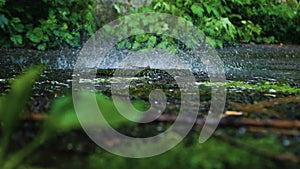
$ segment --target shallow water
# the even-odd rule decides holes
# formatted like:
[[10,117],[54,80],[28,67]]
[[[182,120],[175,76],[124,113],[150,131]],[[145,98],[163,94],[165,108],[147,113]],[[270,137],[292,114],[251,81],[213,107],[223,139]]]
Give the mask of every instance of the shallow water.
[[[253,45],[243,45],[239,47],[231,47],[218,50],[219,55],[225,65],[226,79],[229,81],[239,81],[248,82],[252,84],[261,83],[266,81],[273,84],[282,83],[287,83],[296,88],[300,86],[300,46],[275,46]],[[29,50],[5,50],[1,49],[0,56],[0,78],[1,92],[9,88],[7,79],[16,75],[31,65],[39,63],[43,63],[47,64],[47,68],[40,80],[35,84],[34,95],[31,99],[28,110],[31,113],[41,113],[49,111],[50,103],[53,99],[70,93],[74,67],[78,51],[66,49],[61,51],[48,51],[44,52]],[[47,160],[42,160],[37,163],[44,167],[66,165],[61,168],[71,168],[73,161],[69,165],[65,163],[66,159],[81,157],[83,153],[88,154],[95,151],[95,146],[89,138],[82,132],[72,132],[65,136],[60,136],[42,147],[39,151]],[[158,70],[149,69],[144,71],[140,74],[140,78],[124,78],[120,81],[128,80],[132,80],[130,92],[132,98],[146,100],[147,102],[150,91],[158,88],[163,90],[168,98],[167,103],[166,114],[177,114],[180,108],[180,92],[175,84],[174,78]],[[264,91],[254,90],[242,87],[236,87],[228,88],[226,104],[226,110],[238,110],[231,103],[241,103],[249,105],[276,97],[282,97],[289,96],[289,94],[272,90]],[[203,82],[208,80],[208,76],[204,69],[198,69],[204,71],[194,72],[200,91],[200,98],[199,117],[201,118],[206,116],[211,103],[211,87]],[[103,69],[98,72],[96,80],[82,77],[80,83],[91,83],[95,84],[96,89],[103,91],[107,95],[111,95],[110,91],[111,83],[119,83],[120,79],[112,77],[115,69]],[[300,120],[300,115],[298,111],[300,107],[299,103],[289,103],[272,107],[272,110],[278,111],[283,119],[296,120]],[[146,137],[149,135],[154,135],[164,130],[167,125],[163,123],[133,128],[124,128],[124,133],[135,131],[136,136]],[[298,146],[300,142],[299,135],[282,135],[277,138],[286,149],[286,151],[296,154],[300,154],[300,147]],[[15,133],[13,142],[17,148],[24,144],[21,140],[27,138],[33,139],[32,128],[36,129],[35,122],[25,122],[21,126],[25,133],[19,132]],[[243,126],[234,128],[234,137],[241,137],[246,134],[251,132],[249,128]],[[271,115],[254,112],[246,118],[267,119],[277,118]],[[226,123],[221,125],[220,131],[224,133],[229,133],[232,131],[227,128]],[[253,137],[258,138],[271,135],[267,131],[266,135],[260,134],[255,131]],[[234,122],[234,120],[239,120],[239,115],[226,118],[229,122]],[[111,55],[119,55],[121,58],[127,56],[123,53],[117,52],[112,52]],[[108,68],[113,68],[113,61],[108,60],[107,65],[112,65]],[[195,66],[204,64],[193,63]],[[139,69],[147,69],[147,67],[140,67]],[[54,149],[52,145],[58,145]]]
[[[224,64],[226,79],[247,81],[248,80],[263,79],[281,81],[299,84],[300,82],[300,47],[298,46],[252,45],[244,45],[237,47],[229,47],[217,50],[219,56],[222,60]],[[32,50],[14,49],[1,49],[0,52],[0,82],[18,73],[31,65],[42,63],[46,64],[48,71],[56,72],[57,70],[66,72],[71,71],[74,67],[79,50],[73,49],[66,49],[58,51],[46,51],[44,52]],[[105,62],[98,64],[101,69],[107,69],[116,68],[115,64],[127,56],[128,52],[123,51],[123,52],[112,50],[109,54]],[[195,71],[194,73],[199,74],[205,72],[205,66],[201,63],[189,63]],[[58,79],[62,76],[54,73]],[[141,66],[140,69],[145,67]]]
[[[267,81],[273,84],[288,84],[293,87],[300,87],[300,46],[250,45],[243,45],[238,47],[228,47],[217,51],[224,64],[225,73],[227,81],[241,81],[253,84],[259,83]],[[47,68],[40,80],[36,83],[34,91],[34,96],[29,106],[30,112],[44,112],[49,109],[49,102],[54,98],[70,93],[73,75],[73,70],[79,50],[73,49],[66,49],[59,51],[47,51],[43,52],[39,51],[18,49],[1,49],[0,76],[0,92],[4,92],[9,88],[8,83],[8,79],[16,75],[31,65],[42,63],[46,64]],[[153,88],[155,84],[164,88],[174,88],[167,85],[170,84],[175,84],[174,78],[162,71],[146,68],[148,67],[139,67],[136,69],[147,69],[139,75],[140,79],[127,79],[133,80],[131,88],[136,88],[137,95],[141,95],[138,90],[142,90],[141,86],[146,85],[149,89]],[[84,78],[80,78],[80,83],[91,83],[95,84],[96,89],[110,94],[111,83],[118,83],[118,78],[112,78],[115,69],[102,69],[98,71],[97,79]],[[204,70],[197,72],[193,72],[195,77],[198,82],[209,81],[208,75],[205,70],[205,66],[201,63],[191,63],[194,67],[199,66],[203,67],[194,70]],[[109,54],[114,58],[118,55],[118,59],[126,57],[126,52],[113,51]],[[248,91],[237,89],[231,89],[230,92],[247,95]],[[107,65],[102,65],[102,68],[113,68],[112,58],[107,60]],[[262,95],[258,92],[252,91],[254,95]],[[262,96],[256,98],[256,101],[266,97]],[[206,98],[205,94],[202,93],[202,98]],[[244,100],[237,96],[238,100]],[[250,96],[243,99],[248,100]],[[149,86],[150,81],[153,84]],[[255,103],[255,100],[250,101]]]

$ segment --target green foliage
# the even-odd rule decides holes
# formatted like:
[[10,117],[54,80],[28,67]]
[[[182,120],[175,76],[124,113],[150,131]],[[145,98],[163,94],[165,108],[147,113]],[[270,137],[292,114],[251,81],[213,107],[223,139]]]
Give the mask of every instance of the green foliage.
[[[294,0],[288,0],[287,3],[281,3],[279,4],[273,1],[263,0],[257,1],[244,1],[247,3],[235,3],[238,1],[226,1],[225,5],[229,6],[232,12],[238,13],[242,16],[244,20],[250,20],[261,27],[261,37],[256,38],[255,41],[260,42],[265,42],[269,43],[276,42],[280,42],[295,43],[299,44],[300,22],[300,5]],[[234,21],[235,25],[238,22]]]
[[[299,43],[300,27],[300,5],[294,0],[289,0],[288,3],[277,3],[273,1],[265,0],[251,1],[253,0],[222,0],[218,1],[212,0],[153,0],[150,5],[139,8],[140,9],[131,8],[131,13],[155,12],[168,13],[184,18],[191,22],[201,30],[208,36],[207,41],[215,47],[222,47],[224,43],[233,44],[240,42],[273,43],[278,42]],[[133,48],[134,50],[156,45],[146,45],[143,43],[149,43],[144,38],[142,42],[137,38],[131,38],[128,40],[132,45],[118,44],[126,48]],[[161,43],[163,44],[159,46],[165,47],[165,44],[174,45],[174,41],[157,40],[156,44]],[[156,39],[163,39],[161,38],[156,36]]]
[[[240,168],[249,168],[250,165],[253,169],[276,168],[275,164],[271,160],[231,145],[223,141],[216,138],[212,138],[201,145],[196,141],[190,145],[180,144],[171,150],[161,155],[153,157],[141,159],[131,159],[117,156],[99,151],[89,157],[89,168],[93,169],[104,168],[109,168],[113,169],[122,168],[129,168],[133,169],[148,168],[151,166],[151,168],[167,169],[172,168],[182,168],[197,169],[201,168],[206,169],[217,169]],[[266,151],[282,151],[282,148],[278,142],[268,138],[263,138],[255,139],[248,137],[242,138],[248,146],[252,146],[261,149],[269,149]],[[272,150],[271,150],[266,147],[272,147]]]
[[5,96],[0,98],[0,120],[2,121],[3,125],[2,129],[3,131],[3,136],[4,134],[2,141],[3,141],[1,145],[6,145],[7,143],[7,139],[9,139],[11,135],[12,131],[16,126],[15,120],[18,119],[19,116],[25,106],[27,100],[29,99],[31,92],[32,85],[39,76],[41,71],[41,67],[39,66],[33,68],[20,77],[17,77],[12,84],[10,93]]
[[78,0],[59,1],[57,0],[44,0],[33,3],[29,3],[25,1],[11,1],[1,0],[0,3],[0,46],[5,47],[33,47],[43,51],[47,48],[53,48],[65,45],[75,47],[79,47],[83,36],[87,34],[90,35],[95,31],[94,12],[94,8],[95,4],[93,0],[82,1]]
[[[79,128],[81,127],[76,114],[73,104],[72,97],[69,96],[61,98],[53,103],[52,108],[50,111],[50,115],[47,119],[44,124],[44,130],[48,133],[56,133],[67,132],[73,129]],[[112,100],[106,96],[100,93],[96,94],[96,98],[96,99],[102,114],[106,119],[109,124],[114,127],[117,127],[124,123],[129,123],[129,121],[119,113],[117,109],[116,109]],[[86,92],[82,92],[79,96],[83,98],[81,104],[83,106],[82,110],[86,110],[90,109],[90,105],[88,101],[95,96],[93,93]],[[145,110],[145,106],[144,102],[140,101],[136,101],[132,103],[137,109],[141,110]],[[93,125],[95,121],[95,117],[86,115],[86,119],[85,120],[89,125]],[[126,111],[127,105],[123,104],[120,100],[118,104],[123,105],[119,108]],[[96,126],[106,127],[100,124]],[[141,118],[142,114],[137,119]]]
[[[117,49],[130,49],[135,51],[143,49],[148,49],[157,48],[166,50],[171,52],[176,51],[178,47],[177,44],[179,44],[178,40],[172,38],[163,34],[170,30],[168,29],[174,25],[169,25],[163,21],[167,20],[166,15],[152,14],[156,17],[149,17],[146,15],[136,15],[135,20],[131,19],[132,16],[128,17],[126,15],[123,19],[119,20],[118,24],[114,24],[112,27],[109,25],[104,25],[102,35],[106,37],[103,38],[114,36],[112,37],[122,39],[116,46]],[[182,21],[184,20],[179,18],[172,23],[173,24],[179,23],[177,24],[181,27],[174,31],[181,30],[182,27],[182,31],[190,31],[186,29],[191,29],[191,27],[183,25],[187,22]],[[169,32],[166,34],[171,34],[180,35],[184,32]],[[124,36],[128,36],[129,34],[130,37],[124,39],[123,40]],[[189,43],[193,43],[191,39]],[[138,28],[143,27],[143,30]],[[199,37],[201,34],[199,31]],[[135,35],[131,37],[130,35]]]
[[[18,123],[20,115],[23,111],[27,101],[30,97],[32,86],[37,78],[40,76],[42,67],[38,66],[26,71],[25,74],[18,77],[13,81],[10,92],[6,95],[0,98],[0,121],[2,125],[1,127],[2,133],[0,144],[0,168],[10,168],[10,166],[19,159],[11,159],[13,160],[6,163],[3,162],[7,160],[6,157],[6,153],[10,140],[12,134]],[[27,151],[27,149],[19,152]],[[17,155],[18,157],[21,155]]]

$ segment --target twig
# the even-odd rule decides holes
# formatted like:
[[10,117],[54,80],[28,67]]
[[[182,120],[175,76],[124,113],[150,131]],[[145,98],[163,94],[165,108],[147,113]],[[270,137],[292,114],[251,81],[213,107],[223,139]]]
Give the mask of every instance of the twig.
[[236,103],[234,103],[231,105],[237,108],[246,113],[259,112],[269,114],[274,114],[275,116],[279,116],[277,115],[279,114],[271,110],[266,109],[266,107],[273,107],[271,106],[287,103],[300,103],[300,97],[295,96],[291,96],[291,97],[278,98],[270,100],[264,101],[259,102],[254,104],[248,105]]
[[24,114],[20,117],[22,121],[23,120],[28,120],[37,121],[41,121],[48,117],[49,116],[45,113],[27,113],[25,114]]
[[[236,127],[249,126],[262,127],[281,128],[289,128],[300,129],[300,121],[286,120],[268,120],[248,119],[244,118],[240,119],[237,119],[233,120],[228,118],[224,118],[220,120],[219,125],[219,126],[226,127]],[[157,121],[162,122],[174,122],[177,118],[177,116],[173,115],[161,115],[157,120]],[[199,118],[197,119],[196,120],[195,125],[202,127],[205,123],[215,123],[211,121],[206,122],[206,118]],[[182,119],[178,122],[185,123],[190,123],[194,121],[193,119],[185,118],[186,119]]]

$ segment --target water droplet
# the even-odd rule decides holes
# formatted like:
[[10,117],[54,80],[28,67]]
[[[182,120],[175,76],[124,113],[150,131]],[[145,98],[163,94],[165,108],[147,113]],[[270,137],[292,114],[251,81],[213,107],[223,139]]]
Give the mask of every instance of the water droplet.
[[67,148],[68,150],[72,150],[73,148],[73,144],[72,143],[68,143]]
[[283,146],[289,146],[290,145],[290,141],[288,139],[284,139],[282,142]]
[[239,128],[239,129],[238,133],[241,134],[242,134],[246,133],[246,129],[243,127]]

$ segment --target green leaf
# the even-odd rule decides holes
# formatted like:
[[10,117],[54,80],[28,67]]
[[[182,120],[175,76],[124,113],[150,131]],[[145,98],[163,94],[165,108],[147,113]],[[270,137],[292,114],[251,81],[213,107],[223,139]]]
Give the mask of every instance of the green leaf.
[[135,38],[136,42],[143,43],[141,42],[146,42],[147,41],[149,36],[145,34],[139,34],[141,35],[136,35]]
[[113,7],[119,15],[121,12],[120,4],[117,3],[113,5]]
[[165,50],[167,48],[168,44],[168,42],[166,40],[161,42],[157,45],[157,48]]
[[154,36],[150,36],[148,40],[147,45],[148,48],[152,48],[156,45],[157,41],[157,38]]
[[[52,106],[49,116],[44,123],[43,131],[50,134],[65,132],[69,131],[73,129],[77,129],[81,127],[73,104],[72,97],[64,97],[56,100]],[[102,114],[109,123],[111,125],[114,127],[117,127],[125,122],[130,122],[121,115],[115,107],[113,101],[108,97],[101,94],[96,94],[96,99],[100,110]],[[81,92],[79,95],[82,101],[79,108],[87,113],[86,118],[84,122],[92,126],[97,122],[97,126],[101,126],[105,127],[105,124],[99,124],[99,121],[96,121],[94,117],[89,116],[88,111],[91,107],[90,108],[90,103],[91,99],[95,98],[95,95],[93,93],[85,92]],[[139,110],[145,110],[145,103],[140,101],[136,101],[132,104]],[[122,110],[127,111],[127,105],[119,101]],[[141,116],[136,118],[141,118],[142,114]]]
[[209,14],[210,14],[212,10],[211,6],[204,2],[203,5],[208,13]]
[[80,125],[73,107],[72,97],[62,97],[55,101],[51,107],[50,113],[49,117],[45,120],[43,129],[45,133],[50,134],[62,132],[68,131],[75,128],[79,128],[81,126]]
[[[113,127],[116,128],[122,125],[123,124],[133,124],[133,122],[127,119],[122,115],[120,113],[116,108],[114,103],[111,98],[109,98],[106,96],[102,94],[96,94],[96,97],[99,108],[106,121]],[[138,110],[141,111],[145,111],[146,109],[146,104],[142,101],[132,101],[132,105]],[[115,100],[115,102],[117,102],[119,106],[119,110],[124,111],[121,113],[125,113],[126,114],[131,112],[128,112],[128,105],[120,100]],[[143,114],[141,113],[134,118],[137,120],[138,120],[142,118]],[[87,93],[86,97],[90,97],[92,95],[88,94]],[[93,121],[95,121],[94,118]],[[105,127],[105,125],[102,126]]]
[[0,0],[0,7],[1,7],[5,4],[6,0]]
[[162,5],[161,4],[161,2],[158,2],[154,5],[153,10],[159,9]]
[[28,37],[32,42],[37,43],[41,42],[43,38],[43,33],[42,29],[38,27],[39,28],[34,28],[33,31],[27,33],[26,35],[27,39]]
[[24,72],[24,74],[17,76],[13,81],[9,93],[1,97],[0,98],[0,121],[2,125],[1,127],[2,131],[2,135],[0,147],[0,159],[1,161],[3,155],[9,144],[12,132],[16,127],[18,123],[20,114],[23,112],[25,106],[27,101],[28,101],[31,94],[33,84],[40,76],[42,72],[43,66],[35,66]]
[[7,25],[9,20],[3,15],[1,13],[0,18],[0,27],[3,29],[5,25]]
[[132,50],[138,50],[142,47],[141,43],[137,42],[134,42],[132,46]]
[[212,8],[212,11],[214,15],[218,18],[221,17],[220,13],[219,12],[216,8]]
[[11,22],[14,23],[20,23],[21,22],[20,18],[16,17],[12,18]]
[[1,121],[2,119],[5,124],[3,128],[5,129],[7,125],[8,126],[12,126],[16,123],[13,121],[18,119],[17,117],[19,113],[21,113],[31,93],[32,87],[36,79],[41,75],[43,66],[35,66],[26,71],[21,75],[18,76],[12,81],[11,88],[8,94],[1,97],[0,98],[0,119]]
[[129,39],[125,39],[121,41],[116,45],[116,47],[118,50],[123,49],[130,49],[131,47],[131,43],[127,40]]
[[14,28],[18,33],[22,33],[24,30],[24,25],[20,23],[16,24],[14,24]]
[[47,46],[47,44],[45,43],[41,43],[43,44],[39,44],[37,47],[38,50],[45,50]]
[[192,12],[198,16],[198,17],[202,17],[203,15],[204,10],[201,5],[196,3],[197,4],[193,4],[191,7]]
[[23,39],[21,35],[14,35],[10,37],[10,39],[14,44],[15,45],[17,46],[22,44],[23,43]]

